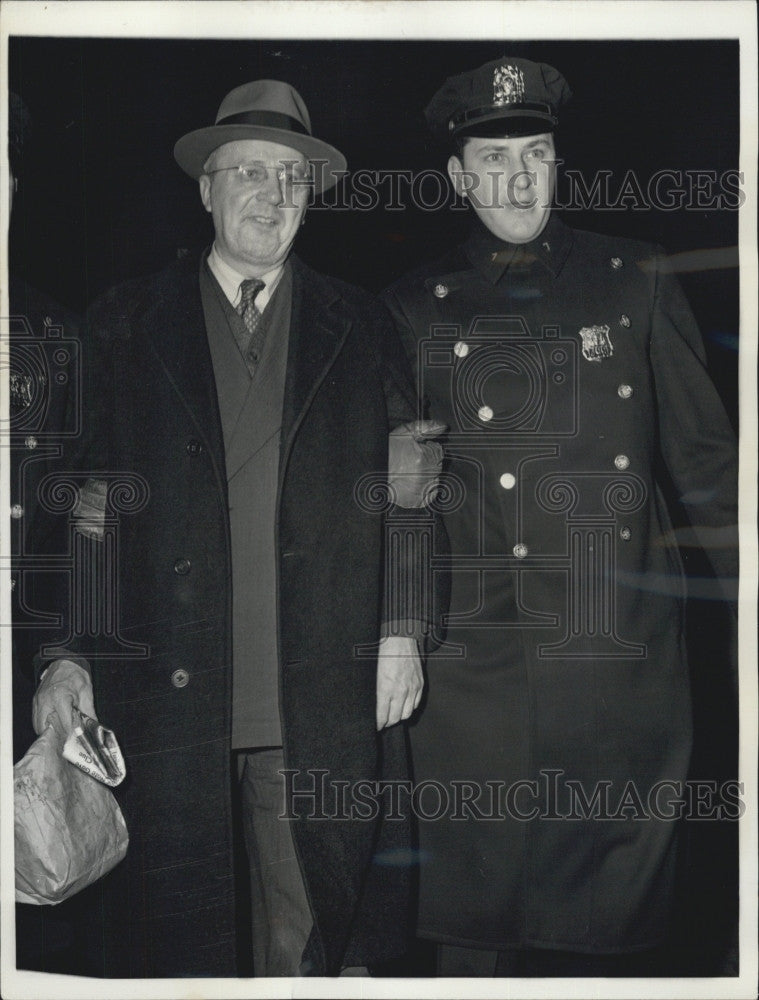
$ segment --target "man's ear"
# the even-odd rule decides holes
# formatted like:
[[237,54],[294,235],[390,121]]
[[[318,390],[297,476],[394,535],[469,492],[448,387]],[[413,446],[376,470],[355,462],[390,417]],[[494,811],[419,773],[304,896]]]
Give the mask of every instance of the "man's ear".
[[466,179],[464,175],[464,169],[461,159],[456,155],[451,155],[447,164],[447,172],[457,195],[464,198],[467,196],[467,188]]
[[211,184],[211,179],[209,175],[204,174],[199,177],[199,189],[202,202],[207,212],[211,213],[211,198],[210,194]]

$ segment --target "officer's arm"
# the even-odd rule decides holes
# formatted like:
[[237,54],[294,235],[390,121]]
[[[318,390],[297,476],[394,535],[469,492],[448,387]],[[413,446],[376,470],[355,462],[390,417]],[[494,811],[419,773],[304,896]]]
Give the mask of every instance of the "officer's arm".
[[698,327],[678,281],[660,257],[657,269],[650,350],[659,416],[660,447],[668,470],[698,541],[708,556],[718,576],[729,586],[737,580],[738,559],[737,506],[738,469],[736,441],[724,407],[706,368],[704,347]]

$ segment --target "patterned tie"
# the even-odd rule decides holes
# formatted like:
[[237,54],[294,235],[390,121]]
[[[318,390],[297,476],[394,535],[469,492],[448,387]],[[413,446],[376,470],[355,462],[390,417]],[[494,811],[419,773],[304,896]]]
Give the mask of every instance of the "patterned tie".
[[247,366],[252,376],[260,359],[264,341],[265,330],[262,322],[262,314],[255,304],[255,299],[265,283],[257,278],[243,280],[240,285],[241,297],[237,310],[243,321],[247,334],[246,340],[240,346]]

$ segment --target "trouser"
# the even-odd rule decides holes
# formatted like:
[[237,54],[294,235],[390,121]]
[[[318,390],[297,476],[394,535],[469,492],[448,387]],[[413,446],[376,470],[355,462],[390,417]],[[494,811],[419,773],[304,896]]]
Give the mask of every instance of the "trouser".
[[281,818],[285,812],[285,783],[280,771],[284,766],[282,748],[263,748],[239,753],[238,758],[244,836],[250,871],[254,975],[259,976],[293,976],[299,973],[303,952],[312,927],[312,917],[292,837],[289,820]]
[[[285,813],[285,781],[280,771],[285,767],[282,747],[252,749],[238,753],[243,829],[250,874],[254,974],[258,977],[293,976],[307,972],[302,966],[302,959],[313,921],[288,819],[282,818]],[[343,968],[341,975],[368,975],[364,967]]]
[[518,978],[541,977],[648,977],[662,975],[663,955],[659,948],[640,952],[609,955],[599,955],[531,948],[517,948],[494,951],[440,944],[437,948],[437,977],[509,977]]

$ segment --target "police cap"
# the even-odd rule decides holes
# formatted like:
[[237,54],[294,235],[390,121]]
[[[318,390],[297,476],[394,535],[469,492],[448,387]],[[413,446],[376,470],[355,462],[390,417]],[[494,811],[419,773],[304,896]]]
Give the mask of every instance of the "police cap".
[[524,59],[503,56],[474,70],[448,78],[434,96],[425,110],[425,116],[432,132],[440,138],[473,135],[486,137],[495,135],[522,136],[553,131],[558,121],[557,110],[571,98],[571,91],[564,77],[551,66]]

